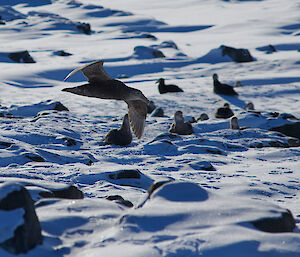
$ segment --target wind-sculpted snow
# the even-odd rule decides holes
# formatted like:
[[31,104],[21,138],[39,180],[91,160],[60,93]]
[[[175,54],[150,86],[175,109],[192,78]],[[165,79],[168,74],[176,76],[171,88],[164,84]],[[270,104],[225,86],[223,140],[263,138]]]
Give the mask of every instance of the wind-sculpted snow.
[[[300,140],[299,125],[300,110],[299,41],[299,5],[295,0],[283,5],[281,0],[265,1],[228,1],[222,0],[200,1],[148,1],[46,0],[2,0],[0,10],[0,37],[2,44],[0,55],[1,96],[0,101],[0,184],[7,182],[17,183],[29,190],[42,228],[43,242],[23,256],[32,257],[95,256],[166,257],[193,256],[215,257],[220,256],[249,256],[296,257],[300,256],[299,209],[300,184],[299,173]],[[105,72],[129,86],[141,90],[153,105],[147,116],[144,134],[140,140],[134,137],[129,146],[107,145],[102,138],[112,129],[119,129],[128,108],[124,102],[68,94],[61,89],[88,83],[80,71],[65,82],[66,75],[78,67],[96,60],[103,60]],[[13,236],[17,225],[22,223],[22,213],[1,211],[0,217],[7,222],[0,225],[0,257],[12,257],[1,246],[3,241]],[[177,111],[182,111],[184,122],[189,122],[193,133],[184,135],[169,132]],[[239,96],[229,96],[213,93],[213,73],[218,73],[220,82],[233,86]],[[225,104],[229,104],[239,127],[235,129],[230,124],[231,118],[216,118],[216,111]],[[160,94],[156,83],[160,78],[181,88],[184,92]],[[4,198],[10,191],[1,190],[0,199]],[[153,114],[159,110],[164,114],[157,116]]]

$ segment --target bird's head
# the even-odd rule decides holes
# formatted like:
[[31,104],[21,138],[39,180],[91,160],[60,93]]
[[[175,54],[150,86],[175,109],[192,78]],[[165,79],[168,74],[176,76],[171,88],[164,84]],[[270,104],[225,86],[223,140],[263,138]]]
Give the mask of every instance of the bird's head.
[[218,80],[218,76],[215,72],[212,77],[214,81],[217,80]]
[[184,120],[183,114],[182,111],[176,111],[174,115],[174,118],[176,122],[183,122]]
[[163,78],[159,78],[155,83],[164,83],[165,80]]

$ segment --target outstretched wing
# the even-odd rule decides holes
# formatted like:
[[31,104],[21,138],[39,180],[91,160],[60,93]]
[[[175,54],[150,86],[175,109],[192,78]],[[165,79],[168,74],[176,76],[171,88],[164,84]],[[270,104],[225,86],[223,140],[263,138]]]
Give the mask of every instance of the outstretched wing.
[[64,81],[77,72],[81,70],[86,77],[87,77],[89,81],[97,79],[98,80],[111,80],[112,78],[107,74],[103,68],[103,65],[104,61],[98,60],[100,61],[95,61],[87,64],[76,69],[75,69],[71,72],[65,77]]
[[139,140],[142,136],[144,131],[145,123],[147,112],[147,105],[145,102],[138,100],[127,101],[128,105],[128,112],[130,124],[134,133]]

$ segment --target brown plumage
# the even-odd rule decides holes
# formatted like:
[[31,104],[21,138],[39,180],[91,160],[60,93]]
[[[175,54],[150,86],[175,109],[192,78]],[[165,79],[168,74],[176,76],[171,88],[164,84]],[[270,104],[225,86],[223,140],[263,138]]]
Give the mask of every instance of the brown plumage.
[[130,124],[134,133],[137,138],[141,138],[143,134],[147,112],[147,105],[149,102],[147,98],[143,94],[140,90],[126,86],[123,82],[112,78],[107,74],[103,68],[103,61],[95,61],[78,68],[69,73],[64,80],[68,79],[70,76],[79,71],[82,71],[84,75],[88,78],[88,83],[86,84],[70,88],[64,88],[62,91],[70,92],[79,95],[98,98],[105,99],[122,100],[126,102],[128,106],[128,113]]

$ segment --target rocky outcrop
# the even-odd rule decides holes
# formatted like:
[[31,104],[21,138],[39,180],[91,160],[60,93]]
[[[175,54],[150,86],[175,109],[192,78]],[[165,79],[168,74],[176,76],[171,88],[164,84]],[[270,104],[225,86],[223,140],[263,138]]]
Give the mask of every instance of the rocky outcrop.
[[264,218],[254,221],[251,222],[256,228],[262,231],[267,232],[274,233],[293,232],[296,226],[295,224],[296,224],[295,220],[291,212],[288,209],[283,212],[282,212],[280,217],[268,217]]
[[[13,254],[27,253],[30,249],[34,248],[37,244],[42,244],[43,240],[41,232],[41,228],[40,223],[36,214],[34,206],[33,201],[28,191],[21,185],[17,183],[4,183],[0,185],[0,212],[4,213],[8,215],[8,219],[15,218],[14,223],[20,225],[15,228],[12,235],[6,235],[7,238],[4,241],[0,242],[0,247],[9,252]],[[10,213],[15,211],[20,209],[24,213],[23,217],[16,218],[14,215],[10,215]]]
[[250,62],[254,61],[254,59],[251,55],[248,49],[240,48],[235,48],[223,45],[219,46],[222,50],[222,55],[225,56],[225,55],[229,57],[235,62],[239,63],[246,62]]
[[35,61],[30,55],[28,51],[26,50],[27,51],[23,51],[10,53],[9,52],[8,57],[13,61],[19,63],[23,62],[24,63],[35,63]]

